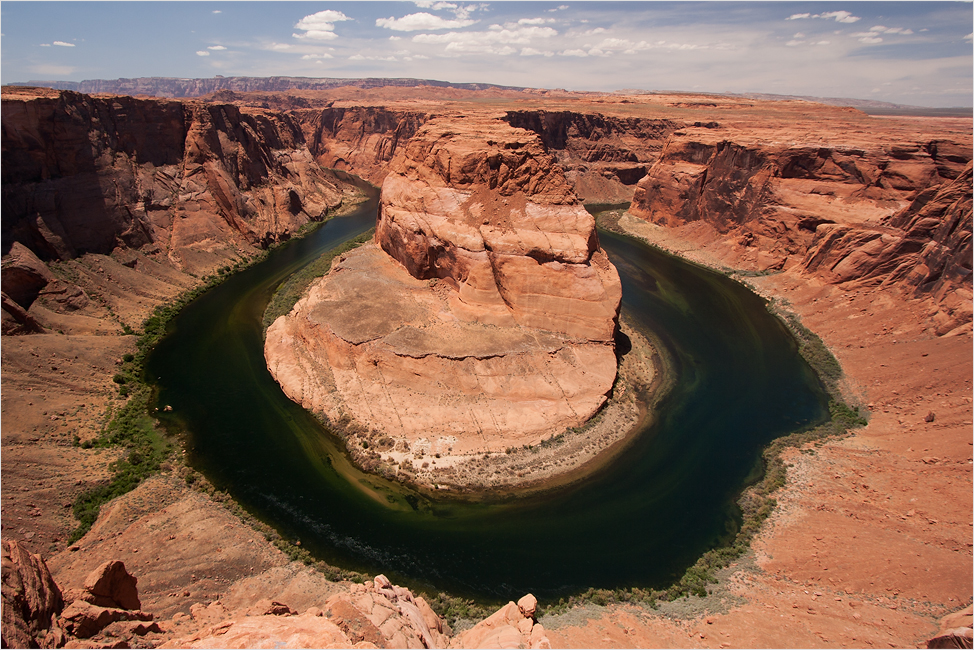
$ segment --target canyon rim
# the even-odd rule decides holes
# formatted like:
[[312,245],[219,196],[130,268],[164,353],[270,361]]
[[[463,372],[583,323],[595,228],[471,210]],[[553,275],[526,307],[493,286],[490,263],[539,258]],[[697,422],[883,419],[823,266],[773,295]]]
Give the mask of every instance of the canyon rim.
[[[6,647],[253,647],[278,641],[300,647],[899,647],[970,641],[972,581],[972,117],[885,107],[885,115],[808,99],[680,92],[589,92],[393,79],[226,78],[101,80],[63,89],[25,85],[2,88],[2,419],[3,640]],[[185,462],[179,442],[164,435],[152,416],[180,417],[153,402],[143,363],[178,308],[268,255],[267,251],[353,210],[363,197],[361,178],[380,192],[374,239],[339,256],[265,332],[266,366],[290,398],[341,430],[350,457],[361,467],[433,493],[487,492],[555,482],[620,447],[645,415],[643,389],[659,381],[662,367],[653,346],[619,316],[624,288],[585,205],[603,204],[599,224],[729,276],[758,293],[804,342],[820,339],[835,372],[822,378],[836,397],[869,417],[839,436],[779,444],[765,460],[781,479],[766,496],[775,501],[738,555],[711,570],[703,590],[648,604],[633,590],[595,590],[560,606],[520,592],[491,609],[320,563],[299,544],[249,514]],[[808,15],[803,26],[840,20]]]

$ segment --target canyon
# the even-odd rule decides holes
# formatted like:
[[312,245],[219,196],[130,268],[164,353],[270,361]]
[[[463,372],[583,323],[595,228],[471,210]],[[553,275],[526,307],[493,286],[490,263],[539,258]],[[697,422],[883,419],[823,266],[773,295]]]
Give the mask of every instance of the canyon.
[[[356,280],[364,288],[390,275],[429,304],[464,310],[457,262],[431,264],[415,228],[403,227],[405,217],[442,215],[428,205],[460,191],[531,214],[531,205],[554,206],[581,222],[574,201],[632,204],[615,226],[697,262],[731,273],[794,313],[824,340],[845,369],[844,392],[871,412],[870,423],[849,437],[787,451],[788,481],[749,555],[730,567],[711,597],[661,605],[664,615],[632,605],[585,606],[578,612],[539,618],[551,646],[649,646],[912,645],[938,634],[938,618],[971,602],[971,119],[869,116],[849,108],[685,94],[611,95],[453,89],[444,98],[422,88],[265,92],[179,101],[5,87],[3,91],[3,537],[46,556],[57,584],[77,586],[104,561],[122,560],[139,579],[141,607],[167,621],[153,643],[187,638],[253,608],[261,597],[287,604],[287,613],[322,607],[335,593],[363,594],[295,562],[238,519],[223,501],[188,486],[177,464],[106,506],[92,531],[69,548],[66,539],[76,524],[65,504],[106,479],[118,451],[73,445],[97,437],[111,410],[125,403],[112,380],[155,307],[258,256],[264,247],[296,235],[304,225],[343,210],[360,196],[343,171],[383,185],[383,208],[377,243],[339,261],[333,278],[370,268]],[[497,134],[499,160],[525,148],[544,168],[523,180],[539,182],[525,192],[512,172],[511,194],[482,192],[490,178],[451,179],[425,160],[433,142],[455,130],[462,153],[479,132]],[[478,308],[549,333],[555,326],[519,300],[497,302],[493,292],[525,295],[516,282],[465,286]],[[598,320],[551,333],[539,350],[586,345],[612,355],[606,321],[619,302],[601,279],[607,306]],[[576,245],[548,249],[545,264],[582,264],[598,257],[590,235]],[[489,218],[476,229],[482,241],[531,263]],[[507,335],[498,337],[508,350],[524,343]],[[460,225],[443,218],[435,226],[460,232]],[[333,299],[326,278],[316,299]],[[424,339],[394,341],[403,351]],[[560,233],[564,215],[544,231]],[[387,589],[377,577],[369,594]],[[454,249],[466,256],[479,244]]]

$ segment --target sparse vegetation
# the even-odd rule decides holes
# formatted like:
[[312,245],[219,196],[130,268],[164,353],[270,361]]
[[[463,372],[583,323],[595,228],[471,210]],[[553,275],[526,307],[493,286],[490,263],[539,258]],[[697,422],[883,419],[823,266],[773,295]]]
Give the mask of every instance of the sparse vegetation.
[[118,386],[118,396],[128,401],[116,411],[97,438],[79,443],[83,449],[122,447],[123,452],[120,458],[110,465],[112,475],[108,482],[80,494],[73,503],[73,513],[80,525],[69,536],[69,543],[74,543],[90,530],[98,516],[101,505],[134,489],[144,480],[161,469],[163,462],[173,454],[174,448],[159,430],[149,412],[153,390],[142,380],[146,358],[151,350],[165,334],[168,323],[185,306],[229,276],[229,272],[238,270],[263,258],[258,256],[252,260],[239,262],[221,273],[205,278],[203,283],[183,293],[171,303],[158,306],[142,325],[142,331],[136,343],[137,352],[123,355],[121,370],[112,377],[113,383]]
[[265,310],[262,321],[264,332],[280,316],[289,313],[313,281],[325,275],[330,271],[333,260],[374,238],[374,228],[340,246],[324,254],[316,260],[296,272],[277,289]]

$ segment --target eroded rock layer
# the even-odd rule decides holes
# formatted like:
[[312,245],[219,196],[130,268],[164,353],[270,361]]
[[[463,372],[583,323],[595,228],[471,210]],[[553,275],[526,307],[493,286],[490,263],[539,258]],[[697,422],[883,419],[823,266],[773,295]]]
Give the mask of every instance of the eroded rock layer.
[[348,254],[285,316],[268,328],[265,351],[270,370],[291,398],[365,436],[394,436],[397,450],[455,455],[502,450],[539,441],[542,437],[583,423],[603,405],[616,377],[614,339],[621,296],[619,276],[599,246],[593,218],[586,212],[535,134],[491,119],[454,119],[428,122],[397,155],[384,182],[375,243]]
[[286,114],[229,105],[135,99],[131,97],[93,97],[74,93],[27,89],[3,92],[3,238],[5,251],[16,240],[46,260],[68,260],[88,254],[107,254],[120,247],[163,258],[180,270],[199,275],[249,256],[267,244],[289,238],[300,227],[342,204],[349,186],[314,160],[298,121]]

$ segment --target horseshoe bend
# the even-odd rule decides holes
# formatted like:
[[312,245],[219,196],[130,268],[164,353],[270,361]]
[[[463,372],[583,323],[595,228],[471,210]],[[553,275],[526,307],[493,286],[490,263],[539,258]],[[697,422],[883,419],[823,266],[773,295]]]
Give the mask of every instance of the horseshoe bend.
[[[280,317],[267,331],[265,353],[272,373],[290,397],[342,427],[348,448],[368,468],[386,460],[415,467],[426,484],[459,485],[480,481],[479,473],[464,467],[464,461],[484,454],[505,456],[581,426],[604,405],[616,381],[616,338],[621,295],[619,275],[599,245],[594,223],[537,134],[494,119],[447,116],[428,121],[390,163],[382,187],[375,241],[341,257],[287,316]],[[610,409],[614,439],[636,424],[638,410],[631,401]],[[492,484],[514,483],[511,477],[499,477]]]
[[[916,645],[940,636],[957,643],[970,629],[971,511],[971,117],[881,115],[804,100],[679,93],[595,93],[360,80],[306,89],[297,78],[182,80],[101,82],[83,91],[3,88],[3,425],[4,645],[256,646],[289,635],[309,647],[536,647]],[[261,336],[260,314],[276,287],[370,222],[376,213],[374,237],[339,256]],[[653,418],[646,408],[667,371],[693,396],[716,374],[725,381],[692,405],[680,435],[630,435]],[[685,351],[661,328],[659,340],[643,338],[629,295],[653,295],[704,343]],[[505,577],[488,609],[435,592],[457,567]],[[858,417],[837,436],[776,439],[817,418],[825,390]],[[701,549],[662,568],[673,584],[639,582],[669,547]],[[568,489],[495,504],[475,497],[564,481]],[[674,519],[645,521],[628,513],[673,498]],[[375,183],[377,211],[358,213],[362,182]],[[331,492],[300,492],[306,477],[340,485]],[[692,437],[713,421],[736,423],[709,439]],[[696,263],[661,270],[669,257],[636,239]],[[630,478],[658,476],[654,489],[636,493]],[[690,300],[707,286],[717,286],[712,306]],[[336,447],[330,441],[309,411],[342,436]],[[612,570],[612,588],[584,591]],[[785,361],[789,373],[756,375]],[[745,490],[752,469],[768,478]],[[583,206],[602,203],[598,224]],[[554,606],[561,593],[577,596],[571,605]],[[817,378],[797,354],[816,360]]]

